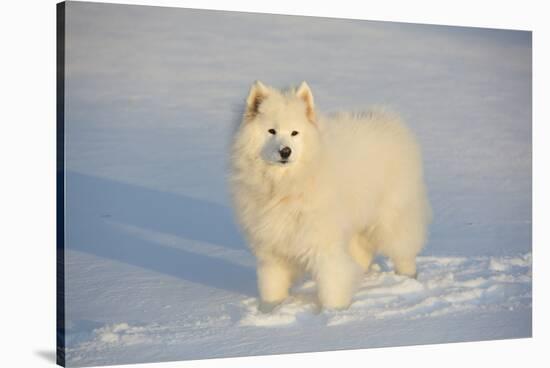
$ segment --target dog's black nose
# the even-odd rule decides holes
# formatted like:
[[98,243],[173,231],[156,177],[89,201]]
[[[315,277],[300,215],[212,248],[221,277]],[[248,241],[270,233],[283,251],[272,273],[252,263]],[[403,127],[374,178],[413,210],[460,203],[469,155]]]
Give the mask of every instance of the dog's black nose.
[[292,151],[291,150],[289,147],[284,147],[279,151],[281,158],[286,159],[290,156]]

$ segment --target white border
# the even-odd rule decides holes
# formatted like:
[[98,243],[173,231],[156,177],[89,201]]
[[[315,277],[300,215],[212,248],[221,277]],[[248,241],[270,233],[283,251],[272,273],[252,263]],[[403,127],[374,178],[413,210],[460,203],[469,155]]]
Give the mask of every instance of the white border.
[[[1,67],[0,132],[0,216],[1,281],[2,355],[2,367],[40,367],[53,365],[45,356],[52,355],[55,344],[55,26],[55,0],[2,2],[0,14]],[[548,150],[550,137],[548,105],[550,84],[548,47],[550,43],[547,11],[542,1],[472,1],[387,0],[374,3],[343,0],[312,3],[295,0],[280,0],[267,2],[238,0],[224,1],[205,0],[165,1],[97,1],[108,2],[333,17],[533,30],[534,50],[534,203],[534,338],[530,339],[361,350],[341,352],[285,355],[140,365],[140,367],[277,367],[291,365],[303,365],[364,367],[369,366],[476,367],[540,367],[548,363],[546,351],[549,341],[549,324],[545,311],[550,311],[547,282],[550,278],[546,264],[550,257],[548,250],[548,228],[549,188]]]

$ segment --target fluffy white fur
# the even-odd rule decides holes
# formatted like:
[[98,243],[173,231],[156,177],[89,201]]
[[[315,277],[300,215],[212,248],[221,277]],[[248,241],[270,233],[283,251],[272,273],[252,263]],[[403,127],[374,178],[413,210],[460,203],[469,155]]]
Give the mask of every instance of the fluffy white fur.
[[[391,258],[397,273],[416,277],[416,257],[424,245],[431,212],[426,195],[420,150],[413,136],[396,115],[380,110],[372,110],[358,114],[344,113],[320,118],[316,113],[311,90],[304,81],[297,90],[280,91],[256,81],[250,90],[243,119],[234,137],[231,160],[231,185],[236,213],[257,260],[258,286],[263,309],[268,310],[285,299],[294,280],[305,272],[311,273],[317,283],[319,300],[325,308],[347,308],[351,302],[355,286],[362,272],[367,271],[375,254],[379,253]],[[280,153],[286,146],[292,151],[286,162]]]

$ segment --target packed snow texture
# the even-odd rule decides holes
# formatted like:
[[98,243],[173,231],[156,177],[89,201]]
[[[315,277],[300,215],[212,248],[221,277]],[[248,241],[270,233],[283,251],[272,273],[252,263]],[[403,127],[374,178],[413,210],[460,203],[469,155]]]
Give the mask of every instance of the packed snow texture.
[[[74,366],[144,362],[525,337],[531,336],[531,33],[525,32],[406,24],[68,2],[66,28],[66,245],[65,260],[67,364]],[[254,260],[234,222],[226,186],[227,148],[250,84],[258,79],[281,88],[307,80],[320,111],[360,110],[372,105],[386,105],[402,114],[423,145],[426,178],[434,213],[429,242],[419,258],[417,280],[396,275],[389,260],[377,258],[370,272],[365,275],[348,311],[323,311],[317,304],[314,282],[306,278],[292,290],[291,297],[270,314],[258,313]]]

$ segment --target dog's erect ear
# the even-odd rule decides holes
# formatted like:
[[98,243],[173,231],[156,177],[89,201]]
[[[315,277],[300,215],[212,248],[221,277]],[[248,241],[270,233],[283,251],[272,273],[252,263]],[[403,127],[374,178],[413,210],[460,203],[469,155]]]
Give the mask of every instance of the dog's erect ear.
[[258,112],[261,103],[267,96],[270,90],[260,81],[255,81],[251,87],[249,94],[246,101],[246,110],[245,115],[248,120],[253,119]]
[[311,123],[315,123],[315,114],[314,101],[312,93],[310,88],[304,80],[300,85],[296,91],[296,96],[303,100],[306,105],[306,114]]

